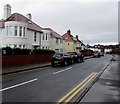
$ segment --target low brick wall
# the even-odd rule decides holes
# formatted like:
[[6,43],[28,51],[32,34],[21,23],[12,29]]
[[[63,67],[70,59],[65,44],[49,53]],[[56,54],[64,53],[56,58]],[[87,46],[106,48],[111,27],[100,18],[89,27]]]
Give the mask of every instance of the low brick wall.
[[17,66],[30,64],[34,64],[46,62],[50,62],[52,57],[52,55],[48,54],[44,54],[46,55],[17,55],[5,56],[0,56],[1,57],[2,57],[2,67],[8,67]]

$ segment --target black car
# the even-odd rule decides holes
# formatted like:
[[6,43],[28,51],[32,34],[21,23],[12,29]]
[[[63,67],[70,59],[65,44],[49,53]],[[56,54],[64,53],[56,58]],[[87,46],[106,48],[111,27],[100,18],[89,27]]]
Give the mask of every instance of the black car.
[[60,65],[64,66],[69,64],[70,62],[72,64],[73,63],[73,59],[71,57],[68,53],[55,53],[52,58],[51,63],[52,66],[59,65]]
[[69,55],[70,53],[70,55],[73,59],[74,62],[84,62],[84,55],[83,55],[79,52],[68,52]]

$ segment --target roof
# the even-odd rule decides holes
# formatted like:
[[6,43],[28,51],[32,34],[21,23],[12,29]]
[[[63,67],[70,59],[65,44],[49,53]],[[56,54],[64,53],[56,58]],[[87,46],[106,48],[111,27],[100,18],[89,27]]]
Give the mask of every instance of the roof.
[[78,41],[76,37],[74,37],[71,33],[67,32],[68,33],[65,33],[62,37],[66,39],[66,38],[68,39],[65,41],[71,42],[69,41],[74,41],[74,42]]
[[67,38],[66,42],[67,41],[68,42],[73,41],[72,37],[67,33],[65,33],[62,37],[66,39]]
[[39,31],[41,32],[42,30],[42,28],[38,25],[26,17],[18,13],[15,13],[13,14],[8,18],[4,21],[18,21],[27,23],[27,28],[32,30]]
[[50,28],[43,28],[43,30],[49,30],[51,32],[51,36],[56,38],[60,38],[61,39],[63,37],[52,29]]

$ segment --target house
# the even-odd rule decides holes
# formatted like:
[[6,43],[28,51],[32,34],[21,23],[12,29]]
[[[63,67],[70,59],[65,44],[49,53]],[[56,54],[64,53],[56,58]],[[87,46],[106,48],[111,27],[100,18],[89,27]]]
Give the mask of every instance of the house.
[[43,28],[44,31],[49,31],[50,35],[51,39],[50,37],[51,40],[50,43],[51,41],[50,45],[51,43],[50,49],[51,49],[57,52],[64,52],[65,50],[65,39],[59,34],[52,29],[50,28]]
[[4,6],[4,17],[1,21],[0,19],[0,47],[4,47],[8,46],[12,48],[25,48],[32,49],[36,48],[45,49],[51,49],[56,51],[60,51],[63,52],[64,50],[64,39],[60,35],[50,28],[43,28],[38,25],[32,21],[32,15],[30,13],[26,15],[26,17],[21,14],[17,13],[15,13],[11,14],[11,6],[8,4]]
[[13,48],[17,48],[15,47],[22,48],[27,48],[31,49],[37,47],[35,46],[40,46],[41,42],[40,44],[40,38],[42,37],[40,37],[43,32],[42,33],[42,28],[31,20],[32,18],[31,14],[27,14],[27,16],[26,17],[18,13],[11,14],[11,6],[7,4],[7,5],[4,6],[4,17],[0,22],[0,34],[1,34],[0,38],[2,41],[1,46],[4,47],[9,46]]
[[80,50],[84,50],[84,44],[78,39],[78,35],[77,34],[75,38],[73,35],[72,35],[70,30],[68,30],[67,33],[66,33],[61,37],[65,38],[66,42],[65,43],[65,51],[68,52],[74,52],[78,51],[79,53]]

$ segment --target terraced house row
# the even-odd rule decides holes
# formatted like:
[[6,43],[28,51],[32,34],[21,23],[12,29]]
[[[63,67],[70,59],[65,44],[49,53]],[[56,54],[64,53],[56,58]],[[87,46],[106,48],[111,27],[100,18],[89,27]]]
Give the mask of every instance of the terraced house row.
[[31,14],[27,14],[26,16],[21,15],[23,14],[15,13],[11,14],[11,6],[8,4],[7,3],[4,7],[4,15],[3,19],[0,20],[0,47],[4,47],[8,46],[14,48],[26,48],[31,49],[36,48],[45,49],[49,49],[61,52],[68,51],[76,51],[83,50],[85,49],[85,45],[78,39],[78,36],[75,37],[71,35],[70,29],[62,36],[53,30],[54,29],[48,28],[43,28],[32,21],[32,16]]

